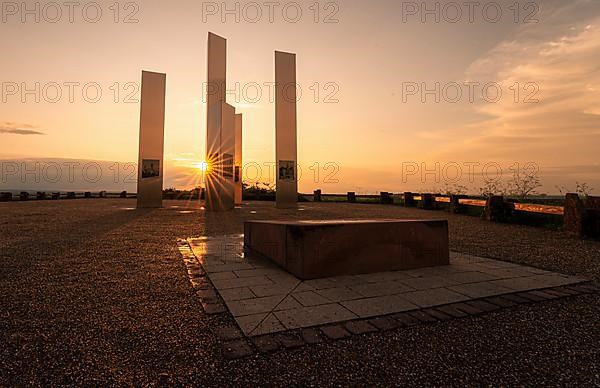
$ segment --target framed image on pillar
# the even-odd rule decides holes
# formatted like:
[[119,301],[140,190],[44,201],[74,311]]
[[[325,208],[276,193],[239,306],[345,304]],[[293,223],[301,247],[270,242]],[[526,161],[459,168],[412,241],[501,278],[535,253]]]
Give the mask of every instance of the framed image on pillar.
[[295,165],[294,161],[290,161],[280,160],[279,163],[279,180],[291,180],[291,181],[295,180]]
[[160,175],[160,160],[143,159],[142,164],[142,179],[152,178],[161,176]]

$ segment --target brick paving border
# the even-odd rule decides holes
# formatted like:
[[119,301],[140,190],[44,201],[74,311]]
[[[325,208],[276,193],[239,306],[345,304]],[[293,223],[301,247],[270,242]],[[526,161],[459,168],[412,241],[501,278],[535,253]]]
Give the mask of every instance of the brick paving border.
[[[525,304],[529,304],[600,292],[600,287],[594,281],[577,284],[494,296],[422,309],[370,318],[354,320],[269,334],[257,337],[245,337],[234,322],[232,325],[224,323],[219,327],[213,328],[214,332],[222,341],[222,351],[224,359],[233,360],[254,355],[258,353],[267,353],[330,341],[337,341],[373,333],[399,329],[417,325],[432,324],[445,321],[480,315]],[[233,319],[195,256],[186,240],[179,239],[177,243],[187,269],[188,278],[197,295],[206,314],[227,314]]]

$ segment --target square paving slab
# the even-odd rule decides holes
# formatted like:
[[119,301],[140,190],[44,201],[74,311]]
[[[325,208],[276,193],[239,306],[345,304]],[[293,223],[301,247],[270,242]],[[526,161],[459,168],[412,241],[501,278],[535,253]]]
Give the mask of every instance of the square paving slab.
[[568,285],[587,281],[582,278],[560,274],[507,262],[451,252],[449,265],[436,267],[355,275],[349,275],[307,280],[300,280],[268,260],[244,252],[244,235],[231,235],[220,237],[201,237],[188,240],[194,254],[245,335],[254,336],[277,332],[427,308],[493,296]]

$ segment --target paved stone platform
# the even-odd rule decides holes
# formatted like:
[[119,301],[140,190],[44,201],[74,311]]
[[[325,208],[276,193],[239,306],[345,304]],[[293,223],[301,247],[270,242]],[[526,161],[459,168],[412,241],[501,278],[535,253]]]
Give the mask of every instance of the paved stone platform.
[[[342,276],[302,281],[267,260],[245,254],[243,247],[243,235],[231,235],[220,237],[204,237],[188,239],[188,244],[203,270],[239,326],[244,335],[251,337],[297,329],[424,309],[496,296],[577,284],[588,280],[579,277],[569,276],[517,264],[451,252],[450,265],[438,267],[360,275]],[[220,305],[208,305],[204,308],[222,311]],[[208,295],[208,300],[217,295]],[[200,282],[197,288],[203,288]]]

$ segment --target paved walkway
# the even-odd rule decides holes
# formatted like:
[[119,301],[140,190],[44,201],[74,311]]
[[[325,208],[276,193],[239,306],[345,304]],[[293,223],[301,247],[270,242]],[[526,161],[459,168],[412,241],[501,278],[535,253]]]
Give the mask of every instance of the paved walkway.
[[488,297],[575,284],[586,281],[584,278],[564,275],[528,266],[451,252],[451,265],[446,266],[351,276],[342,276],[302,281],[265,259],[244,255],[242,234],[229,236],[194,238],[188,240],[192,250],[244,334],[250,336],[256,336],[289,330],[423,309]]

